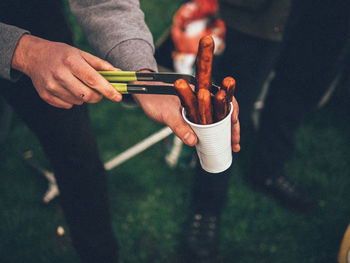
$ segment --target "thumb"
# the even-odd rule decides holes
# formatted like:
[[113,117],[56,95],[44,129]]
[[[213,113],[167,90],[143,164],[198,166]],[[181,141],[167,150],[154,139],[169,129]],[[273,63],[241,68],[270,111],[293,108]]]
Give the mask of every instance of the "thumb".
[[173,130],[173,131],[175,135],[179,137],[184,143],[190,146],[193,146],[197,144],[198,139],[196,135],[189,125],[181,118],[174,121],[172,121],[166,124]]

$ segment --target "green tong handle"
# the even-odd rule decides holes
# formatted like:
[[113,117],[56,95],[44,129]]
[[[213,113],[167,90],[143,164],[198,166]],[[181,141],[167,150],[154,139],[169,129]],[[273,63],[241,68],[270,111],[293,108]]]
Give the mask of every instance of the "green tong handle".
[[129,94],[127,87],[127,84],[125,83],[110,83],[119,93],[124,94]]
[[128,82],[137,81],[137,79],[136,72],[132,71],[98,71],[105,79],[109,81],[113,81]]

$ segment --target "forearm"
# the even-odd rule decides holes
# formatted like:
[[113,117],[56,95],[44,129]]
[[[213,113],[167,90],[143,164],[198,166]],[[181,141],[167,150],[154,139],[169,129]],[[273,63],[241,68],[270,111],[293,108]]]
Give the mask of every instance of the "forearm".
[[83,0],[69,0],[72,13],[76,18],[85,33],[90,44],[98,56],[110,61],[113,65],[124,70],[140,70],[145,68],[156,71],[157,69],[155,60],[153,56],[154,50],[153,39],[151,34],[144,21],[144,14],[140,9],[138,0],[93,0],[88,3]]
[[18,44],[20,40],[23,35],[29,33],[28,31],[17,27],[5,24],[0,22],[0,78],[2,78],[14,81],[21,75],[18,71],[13,70],[12,66],[12,62],[15,51]]

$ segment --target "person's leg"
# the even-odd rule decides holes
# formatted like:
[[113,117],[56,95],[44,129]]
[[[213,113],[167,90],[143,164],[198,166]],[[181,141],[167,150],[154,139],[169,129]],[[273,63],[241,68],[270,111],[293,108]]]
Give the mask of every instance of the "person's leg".
[[[235,95],[239,103],[240,109],[240,118],[243,143],[242,148],[246,150],[245,146],[251,138],[250,135],[253,131],[252,119],[251,116],[254,104],[260,93],[264,82],[271,70],[280,50],[280,43],[255,38],[238,32],[233,30],[228,30],[227,34],[226,43],[227,47],[223,55],[219,56],[214,60],[213,71],[213,79],[219,85],[225,77],[230,76],[234,77],[237,83]],[[188,220],[185,226],[184,241],[186,262],[201,262],[205,259],[212,259],[216,257],[219,234],[220,217],[226,203],[231,168],[219,174],[211,174],[205,171],[201,168],[199,163],[197,163],[192,186],[190,211]]]
[[220,228],[220,221],[221,215],[226,203],[229,184],[229,180],[231,172],[231,168],[230,168],[223,172],[214,174],[207,172],[197,165],[192,184],[190,206],[190,212],[184,226],[183,247],[183,261],[195,263],[198,262],[212,262],[209,260],[214,260],[217,256]]
[[10,105],[8,105],[0,96],[0,147],[5,142],[8,135],[9,134],[12,121],[13,111]]
[[[255,170],[256,176],[263,178],[264,183],[274,186],[278,178],[283,178],[283,165],[290,157],[294,150],[294,135],[303,114],[315,108],[317,103],[335,76],[336,63],[345,42],[348,30],[348,22],[349,2],[344,0],[334,1],[326,0],[315,8],[314,1],[294,1],[289,21],[285,34],[284,48],[276,68],[276,75],[270,86],[261,117],[261,126],[258,133],[252,166]],[[292,197],[299,198],[293,185],[289,185],[290,190],[289,194],[281,196],[290,202]],[[303,201],[299,199],[299,204],[303,206]]]
[[201,213],[209,213],[220,214],[224,208],[227,198],[227,193],[229,182],[229,177],[232,169],[230,168],[223,172],[215,174],[209,173],[204,170],[198,165],[196,169],[195,175],[193,180],[192,191],[192,201],[191,205],[193,210],[197,211]]
[[239,117],[241,125],[241,139],[242,151],[245,151],[247,145],[251,138],[251,134],[253,129],[252,116],[254,105],[262,90],[263,85],[269,74],[272,70],[281,50],[281,43],[262,39],[245,34],[228,28],[226,40],[226,48],[223,54],[219,56],[214,60],[213,73],[213,77],[216,83],[220,84],[224,77],[231,76],[235,78],[236,82],[236,87],[235,96],[239,104],[240,110]]
[[74,107],[70,110],[55,108],[47,104],[39,98],[29,78],[23,77],[18,83],[14,84],[4,81],[0,81],[0,92],[14,109],[23,119],[37,136],[50,161],[60,189],[60,200],[66,220],[69,226],[73,243],[83,262],[118,262],[117,251],[117,245],[112,230],[108,199],[105,171],[99,156],[95,137],[91,130],[89,117],[86,105]]

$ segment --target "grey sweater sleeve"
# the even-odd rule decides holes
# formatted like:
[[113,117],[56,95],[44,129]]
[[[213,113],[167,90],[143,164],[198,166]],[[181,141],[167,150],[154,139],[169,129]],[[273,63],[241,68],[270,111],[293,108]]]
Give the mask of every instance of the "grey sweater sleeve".
[[69,0],[71,11],[81,26],[90,44],[98,56],[109,61],[116,67],[126,70],[134,70],[149,69],[155,71],[158,69],[153,55],[154,51],[153,38],[144,20],[144,15],[140,8],[138,0]]
[[12,58],[15,50],[19,41],[23,34],[30,33],[23,29],[13,26],[5,24],[0,22],[0,77],[5,79],[14,81],[18,79],[21,74],[20,72],[11,69]]

